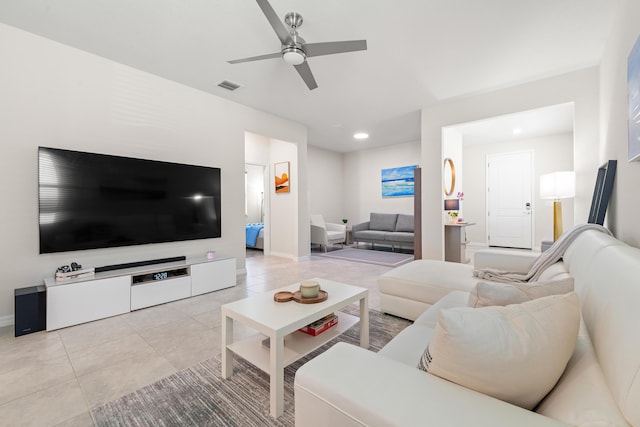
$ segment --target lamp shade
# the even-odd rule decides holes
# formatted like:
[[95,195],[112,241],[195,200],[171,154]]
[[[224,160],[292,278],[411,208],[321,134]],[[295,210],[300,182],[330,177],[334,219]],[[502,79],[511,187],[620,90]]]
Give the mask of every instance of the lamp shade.
[[575,196],[575,171],[560,171],[540,176],[540,197],[543,199],[554,199],[571,198]]
[[444,210],[446,211],[459,210],[459,199],[445,199],[444,202]]

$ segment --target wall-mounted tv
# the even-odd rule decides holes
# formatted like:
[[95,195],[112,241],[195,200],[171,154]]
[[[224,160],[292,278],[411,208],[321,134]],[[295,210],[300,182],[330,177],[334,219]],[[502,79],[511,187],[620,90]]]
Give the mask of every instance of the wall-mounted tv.
[[221,237],[221,192],[220,169],[216,168],[89,153],[51,148],[39,147],[39,219],[40,253],[49,253]]

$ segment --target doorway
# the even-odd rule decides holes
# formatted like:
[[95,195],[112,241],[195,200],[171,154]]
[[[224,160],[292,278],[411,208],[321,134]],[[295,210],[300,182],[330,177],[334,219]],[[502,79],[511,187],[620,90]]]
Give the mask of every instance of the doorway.
[[265,185],[265,173],[266,167],[263,165],[246,163],[245,166],[245,208],[246,240],[247,253],[255,254],[259,249],[262,254],[265,247],[265,223],[266,211],[265,196],[266,192]]
[[[500,246],[496,243],[512,246],[510,243],[496,242],[498,236],[494,233],[490,234],[487,214],[488,208],[487,183],[487,159],[489,155],[527,151],[532,152],[533,157],[531,213],[532,219],[532,250],[537,249],[542,241],[548,240],[553,230],[553,204],[539,198],[537,191],[538,177],[549,172],[574,169],[574,139],[573,126],[574,108],[573,103],[567,103],[459,124],[450,127],[451,131],[443,135],[443,157],[452,157],[455,163],[457,176],[459,169],[464,175],[464,185],[453,192],[464,191],[464,201],[460,203],[464,220],[476,224],[466,229],[467,241],[479,246],[489,246],[488,236],[491,236],[491,246]],[[563,206],[566,219],[573,218],[573,201],[569,200]],[[450,146],[455,147],[461,145],[460,153],[452,152]]]
[[515,248],[532,249],[533,233],[533,188],[532,184],[533,168],[533,151],[523,151],[494,154],[487,155],[486,180],[487,184],[486,199],[487,210],[486,215],[487,221],[487,241],[490,246]]

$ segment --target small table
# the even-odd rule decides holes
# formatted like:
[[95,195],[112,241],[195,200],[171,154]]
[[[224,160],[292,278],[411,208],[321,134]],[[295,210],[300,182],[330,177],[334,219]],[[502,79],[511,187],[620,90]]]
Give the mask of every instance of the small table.
[[475,225],[475,223],[450,223],[445,225],[445,261],[462,263],[466,263],[466,232],[465,228],[468,226]]
[[353,241],[352,240],[352,227],[351,225],[347,225],[346,228],[346,239],[345,243],[346,245],[350,245]]
[[[282,415],[284,407],[284,368],[347,330],[360,321],[360,347],[369,347],[368,289],[319,278],[314,278],[328,294],[328,300],[313,304],[304,304],[293,301],[278,303],[273,300],[273,295],[280,291],[294,291],[299,289],[299,283],[226,304],[221,307],[222,323],[222,376],[226,379],[233,375],[233,360],[234,354],[243,358],[270,375],[270,414],[275,417]],[[316,336],[312,336],[299,331],[298,329],[333,312],[339,316],[339,324]],[[261,333],[234,342],[233,331],[234,320],[239,322],[256,330]],[[337,311],[359,300],[359,318]],[[266,337],[270,337],[270,345],[267,349],[262,342]]]

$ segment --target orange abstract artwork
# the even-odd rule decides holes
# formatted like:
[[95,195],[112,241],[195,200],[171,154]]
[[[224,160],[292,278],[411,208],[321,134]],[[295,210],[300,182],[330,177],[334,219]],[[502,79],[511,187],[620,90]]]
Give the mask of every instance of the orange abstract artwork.
[[289,162],[283,162],[281,163],[277,163],[274,165],[275,179],[275,193],[289,193],[290,191]]

